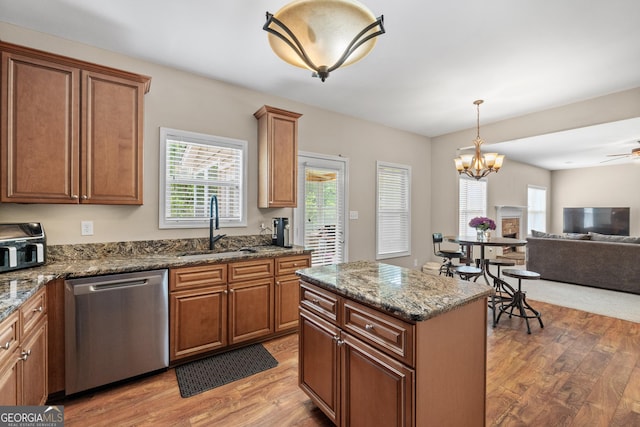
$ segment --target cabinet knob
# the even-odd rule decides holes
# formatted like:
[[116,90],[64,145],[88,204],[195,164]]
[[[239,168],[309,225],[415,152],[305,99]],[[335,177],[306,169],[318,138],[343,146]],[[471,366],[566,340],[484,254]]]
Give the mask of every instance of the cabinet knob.
[[74,195],[76,194],[70,196],[72,197],[70,198],[74,199],[78,199],[79,198],[78,195]]
[[280,282],[278,281],[276,281],[276,285],[280,285]]
[[4,350],[8,350],[10,347],[12,340],[9,340],[11,341],[7,341],[3,346],[0,346],[0,349]]
[[369,331],[370,331],[374,329],[374,325],[370,324],[366,324],[365,327],[366,330]]
[[318,305],[320,304],[320,301],[317,299],[313,299],[312,302],[313,304]]
[[82,198],[84,200],[88,199],[88,196],[87,195],[83,195]]
[[39,306],[39,307],[32,310],[34,312],[42,312],[43,310],[43,306]]
[[26,361],[30,355],[31,354],[31,350],[27,350],[29,351],[22,351],[21,356],[19,359],[19,360]]

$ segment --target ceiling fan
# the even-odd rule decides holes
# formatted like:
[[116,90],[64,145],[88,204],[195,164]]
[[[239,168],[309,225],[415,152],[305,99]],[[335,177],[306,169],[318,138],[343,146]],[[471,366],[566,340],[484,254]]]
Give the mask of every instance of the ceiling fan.
[[[612,157],[611,159],[605,160],[599,163],[611,162],[609,161],[618,160],[624,158],[640,159],[640,147],[636,147],[638,148],[633,148],[629,153],[621,154],[610,154],[605,157]],[[640,144],[640,141],[637,141],[638,144]]]

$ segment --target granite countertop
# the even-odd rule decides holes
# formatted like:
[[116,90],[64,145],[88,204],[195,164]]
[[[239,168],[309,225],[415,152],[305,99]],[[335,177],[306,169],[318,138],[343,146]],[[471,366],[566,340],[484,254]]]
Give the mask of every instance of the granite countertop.
[[222,252],[212,253],[206,250],[193,250],[178,252],[125,254],[121,253],[107,254],[94,258],[84,259],[80,254],[78,258],[70,257],[51,261],[42,266],[0,273],[0,322],[8,316],[38,290],[52,280],[85,277],[128,272],[211,264],[225,263],[229,262],[310,253],[302,247],[296,246],[289,248],[267,245],[260,245],[251,247],[256,252],[246,252],[237,250],[226,250]]
[[340,264],[307,268],[297,271],[298,275],[306,281],[354,300],[374,307],[406,320],[413,321],[423,321],[480,298],[492,295],[494,291],[492,287],[484,284],[447,277],[430,275],[419,271],[381,263],[366,261],[359,261]]

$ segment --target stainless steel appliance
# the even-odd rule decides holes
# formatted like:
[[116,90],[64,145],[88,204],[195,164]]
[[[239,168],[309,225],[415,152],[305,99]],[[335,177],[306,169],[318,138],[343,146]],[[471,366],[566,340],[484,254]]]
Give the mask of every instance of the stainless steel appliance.
[[273,218],[272,230],[272,244],[283,247],[291,247],[290,242],[290,235],[289,218],[283,217],[279,217],[277,218]]
[[169,362],[168,323],[168,296],[167,269],[65,280],[65,375],[67,395],[157,370],[166,368]]
[[43,265],[46,261],[46,240],[43,228],[40,223],[4,223],[0,225],[0,272],[2,272]]

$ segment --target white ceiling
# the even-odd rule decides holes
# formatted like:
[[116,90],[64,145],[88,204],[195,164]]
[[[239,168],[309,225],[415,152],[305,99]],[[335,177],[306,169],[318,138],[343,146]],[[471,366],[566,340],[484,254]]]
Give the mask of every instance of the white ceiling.
[[[267,33],[262,30],[266,10],[274,13],[289,0],[108,0],[0,0],[0,20],[9,23],[173,67],[396,128],[432,137],[476,126],[474,99],[485,99],[481,109],[481,125],[568,104],[640,86],[640,0],[565,0],[559,1],[515,0],[407,0],[401,1],[363,0],[376,16],[383,14],[387,33],[381,36],[371,54],[357,64],[334,71],[324,83],[311,76],[311,72],[288,65],[274,55],[267,42]],[[608,142],[619,146],[605,148],[607,153],[618,152],[640,138],[640,128],[636,120],[626,141],[614,140],[604,132],[599,133],[600,146]],[[575,139],[566,134],[560,145],[557,138],[541,156],[548,159],[553,148]],[[537,149],[523,158],[528,161],[542,152]],[[586,138],[584,133],[577,139],[582,143]],[[524,139],[516,147],[525,147]],[[574,155],[578,149],[568,148]]]

